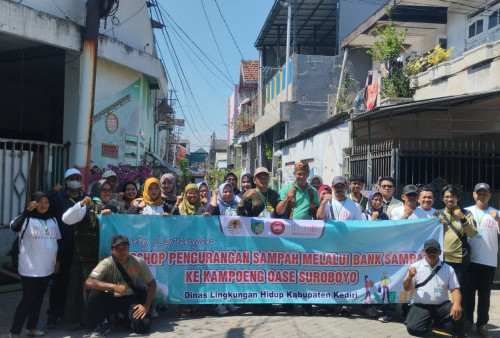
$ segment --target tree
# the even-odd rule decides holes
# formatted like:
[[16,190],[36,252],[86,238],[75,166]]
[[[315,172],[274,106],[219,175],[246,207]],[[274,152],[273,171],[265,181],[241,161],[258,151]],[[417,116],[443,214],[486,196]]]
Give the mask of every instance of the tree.
[[180,171],[181,169],[182,173],[179,178],[179,182],[178,189],[179,191],[183,192],[185,188],[185,186],[191,182],[191,176],[189,171],[187,159],[183,159],[177,161]]
[[406,36],[405,30],[397,32],[391,17],[390,9],[386,8],[386,14],[388,17],[388,25],[374,30],[375,33],[379,38],[367,52],[376,61],[380,61],[387,71],[387,76],[382,78],[381,97],[410,97],[414,94],[410,87],[410,81],[403,70],[403,63],[397,60],[401,53]]

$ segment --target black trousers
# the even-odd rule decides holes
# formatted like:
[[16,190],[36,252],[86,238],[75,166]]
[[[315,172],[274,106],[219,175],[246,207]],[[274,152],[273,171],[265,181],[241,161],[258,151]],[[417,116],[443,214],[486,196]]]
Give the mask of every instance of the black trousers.
[[421,337],[426,335],[431,319],[444,323],[451,320],[453,333],[461,337],[465,336],[464,327],[464,315],[460,319],[456,321],[451,318],[450,312],[452,304],[449,300],[439,305],[413,304],[410,309],[405,321],[408,333],[412,335]]
[[20,334],[24,323],[27,317],[27,329],[37,329],[40,311],[44,295],[49,283],[51,277],[50,275],[45,277],[29,277],[21,276],[22,289],[22,298],[16,309],[10,333],[15,334]]
[[465,303],[467,307],[466,310],[467,320],[473,323],[475,304],[475,298],[476,290],[478,295],[477,318],[476,324],[478,326],[487,325],[489,319],[490,298],[496,267],[475,263],[470,263],[468,270],[468,286],[465,295],[466,299]]
[[109,292],[94,290],[88,292],[88,308],[93,319],[97,325],[101,324],[106,319],[110,320],[111,316],[128,322],[128,316],[130,305],[139,303],[137,297],[133,295],[118,297],[114,297],[114,292]]
[[65,307],[72,261],[73,259],[73,251],[72,250],[65,250],[60,254],[58,258],[60,265],[58,273],[53,274],[52,283],[49,293],[49,308],[47,312],[49,319],[53,321],[63,317]]

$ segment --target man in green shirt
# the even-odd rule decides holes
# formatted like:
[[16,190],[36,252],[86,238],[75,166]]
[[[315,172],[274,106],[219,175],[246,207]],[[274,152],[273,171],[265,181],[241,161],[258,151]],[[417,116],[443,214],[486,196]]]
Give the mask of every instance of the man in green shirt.
[[[111,256],[101,261],[93,270],[85,283],[85,288],[90,291],[88,296],[89,308],[97,323],[97,327],[91,337],[103,337],[111,331],[111,326],[108,321],[111,317],[122,318],[126,323],[129,318],[129,310],[132,314],[131,321],[139,327],[133,327],[135,331],[142,331],[145,326],[149,326],[150,318],[147,318],[156,290],[156,282],[143,258],[129,255],[129,239],[124,235],[117,235],[112,238]],[[138,291],[139,287],[135,286],[138,276],[142,279],[147,287],[147,293],[145,299],[141,299]],[[117,265],[121,265],[124,271],[129,277],[134,288],[131,288],[120,271]]]
[[253,181],[256,185],[256,189],[250,189],[245,192],[238,204],[236,210],[237,214],[241,216],[271,218],[275,216],[275,209],[278,203],[279,194],[276,191],[268,188],[270,176],[266,167],[260,167],[255,170]]
[[295,182],[284,186],[281,188],[279,202],[276,208],[276,215],[284,218],[297,219],[311,219],[316,217],[316,211],[320,204],[319,197],[317,191],[306,182],[310,172],[309,166],[307,162],[297,162],[294,167],[294,172]]

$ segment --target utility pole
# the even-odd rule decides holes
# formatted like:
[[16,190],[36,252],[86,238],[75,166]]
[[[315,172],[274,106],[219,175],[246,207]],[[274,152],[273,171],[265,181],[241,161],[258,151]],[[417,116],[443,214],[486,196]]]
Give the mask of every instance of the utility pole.
[[92,127],[92,119],[94,107],[95,93],[95,79],[97,58],[98,36],[100,20],[100,4],[101,0],[87,0],[86,23],[83,34],[83,51],[80,57],[80,87],[78,112],[75,151],[75,164],[82,174],[82,184],[87,188],[89,184],[90,174],[91,143]]

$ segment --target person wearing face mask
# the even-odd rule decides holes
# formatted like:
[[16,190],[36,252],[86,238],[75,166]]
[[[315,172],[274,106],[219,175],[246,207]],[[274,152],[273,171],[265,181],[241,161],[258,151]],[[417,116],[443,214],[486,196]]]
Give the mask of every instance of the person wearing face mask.
[[106,215],[118,212],[114,206],[109,204],[113,194],[112,185],[105,180],[100,180],[93,184],[91,194],[65,212],[62,217],[64,223],[75,226],[74,239],[74,250],[65,309],[63,320],[68,327],[74,329],[81,325],[87,328],[93,328],[95,323],[92,323],[84,301],[82,289],[87,277],[95,266],[97,265],[99,253],[99,231],[100,227],[97,215]]
[[24,323],[27,318],[27,336],[41,336],[45,333],[37,328],[38,320],[43,298],[52,274],[57,268],[56,258],[58,246],[56,241],[61,237],[56,219],[49,210],[49,200],[44,192],[36,192],[26,207],[25,211],[10,223],[11,229],[18,234],[16,238],[19,242],[18,270],[23,288],[21,301],[16,309],[10,332],[10,337],[19,338]]
[[57,260],[59,263],[59,270],[53,276],[53,280],[49,292],[49,300],[48,319],[46,323],[46,328],[50,329],[55,328],[63,317],[69,280],[71,264],[73,259],[74,226],[66,224],[62,219],[62,215],[70,208],[83,199],[86,195],[83,190],[81,184],[82,175],[78,169],[70,168],[64,173],[64,187],[57,185],[50,191],[47,194],[50,204],[50,212],[54,214],[57,220],[61,238],[58,242]]

